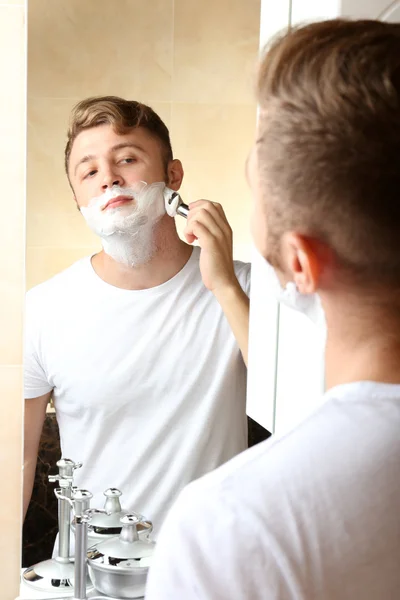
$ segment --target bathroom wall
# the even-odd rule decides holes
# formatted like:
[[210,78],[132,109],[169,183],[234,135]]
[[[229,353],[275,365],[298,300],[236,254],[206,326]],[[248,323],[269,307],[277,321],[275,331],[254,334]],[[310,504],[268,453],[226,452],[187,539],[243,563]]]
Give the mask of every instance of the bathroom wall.
[[22,349],[23,305],[25,282],[25,119],[26,107],[26,39],[25,24],[26,10],[23,0],[0,2],[0,113],[0,177],[2,184],[2,192],[0,196],[1,226],[0,251],[0,295],[1,301],[0,324],[0,478],[2,491],[4,495],[0,515],[0,553],[1,575],[0,596],[2,600],[12,600],[17,596],[19,586],[21,513],[22,451],[21,435],[23,406],[22,389]]
[[234,231],[236,257],[249,257],[249,231],[250,197],[244,177],[244,162],[252,141],[256,118],[256,106],[253,95],[253,79],[259,40],[260,0],[84,0],[30,0],[28,26],[28,184],[27,207],[27,288],[37,284],[98,248],[98,241],[88,229],[75,206],[63,170],[63,152],[69,111],[78,100],[91,95],[113,94],[149,103],[170,126],[174,154],[183,161],[186,173],[182,194],[187,202],[203,198],[222,202]]

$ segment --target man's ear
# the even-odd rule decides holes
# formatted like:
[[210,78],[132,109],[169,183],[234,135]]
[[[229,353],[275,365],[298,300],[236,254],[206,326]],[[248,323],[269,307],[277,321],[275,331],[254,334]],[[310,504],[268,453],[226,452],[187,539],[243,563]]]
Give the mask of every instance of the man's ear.
[[181,161],[177,159],[173,159],[169,164],[167,170],[167,178],[168,182],[167,183],[168,187],[175,191],[179,190],[181,186],[184,175],[183,167]]
[[295,282],[300,293],[309,294],[315,293],[319,286],[319,282],[323,266],[321,263],[321,258],[316,242],[305,236],[294,232],[287,232],[282,239],[282,254],[285,266],[285,270],[289,272],[290,279]]

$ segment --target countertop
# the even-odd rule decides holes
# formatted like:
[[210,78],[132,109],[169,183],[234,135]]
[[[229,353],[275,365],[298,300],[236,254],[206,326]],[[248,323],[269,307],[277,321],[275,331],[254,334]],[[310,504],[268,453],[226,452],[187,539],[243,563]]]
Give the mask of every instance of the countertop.
[[[73,598],[73,590],[68,594],[64,592],[57,595],[53,592],[46,593],[37,590],[31,586],[27,584],[21,580],[20,593],[16,600],[53,600],[62,599]],[[88,593],[88,600],[94,596],[101,596],[103,595],[93,590]],[[22,572],[26,569],[21,569],[21,576]],[[144,600],[143,598],[141,599],[139,598],[135,600]]]

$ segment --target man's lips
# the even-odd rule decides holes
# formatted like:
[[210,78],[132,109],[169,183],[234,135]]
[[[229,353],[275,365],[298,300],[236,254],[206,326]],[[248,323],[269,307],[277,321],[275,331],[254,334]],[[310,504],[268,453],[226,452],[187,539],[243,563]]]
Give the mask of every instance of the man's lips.
[[116,197],[109,200],[103,208],[104,211],[108,208],[115,208],[133,200],[132,196],[127,196],[121,195]]

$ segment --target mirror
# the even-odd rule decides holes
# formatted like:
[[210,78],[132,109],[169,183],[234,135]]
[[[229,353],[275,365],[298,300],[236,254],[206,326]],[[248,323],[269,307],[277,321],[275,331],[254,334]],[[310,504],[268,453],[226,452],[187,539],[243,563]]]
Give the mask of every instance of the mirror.
[[[216,2],[209,0],[84,0],[30,0],[28,12],[28,98],[27,253],[26,277],[27,289],[31,290],[82,259],[100,251],[100,240],[89,228],[77,208],[64,169],[64,150],[70,111],[77,102],[91,96],[115,95],[151,106],[169,128],[174,156],[182,161],[185,174],[180,192],[185,203],[206,199],[222,204],[233,231],[235,259],[250,260],[250,235],[249,228],[251,200],[244,173],[245,160],[253,141],[256,119],[256,104],[253,94],[255,65],[258,53],[260,22],[260,0],[227,0]],[[23,567],[48,558],[57,529],[56,505],[52,486],[47,483],[48,472],[55,472],[55,462],[59,457],[58,430],[52,406],[47,409],[33,496],[24,527]],[[102,368],[91,364],[87,343],[87,322],[68,320],[69,303],[81,303],[77,315],[88,310],[83,289],[65,287],[64,297],[54,297],[42,317],[47,332],[57,330],[57,339],[50,342],[52,358],[68,369],[75,359],[82,366],[81,379],[90,381],[90,373],[97,371],[96,381],[88,384],[100,398],[109,374],[105,362]],[[191,341],[182,330],[182,349],[170,358],[168,377],[159,367],[160,356],[143,356],[143,371],[148,380],[135,382],[151,390],[156,383],[160,400],[173,379],[178,386],[191,385],[191,373],[187,364],[182,374],[180,354],[184,357],[191,351]],[[80,396],[71,404],[64,404],[61,412],[63,430],[85,418],[87,400],[82,383]],[[99,406],[86,426],[105,435],[102,419],[109,415],[99,399]],[[96,455],[107,471],[122,467],[107,464],[106,438],[94,443]],[[165,478],[183,467],[179,457],[184,448],[167,448],[166,452],[177,454],[176,464],[164,464]],[[113,297],[108,295],[94,335],[114,322],[106,314]],[[153,404],[154,434],[159,436],[157,415],[161,408]],[[176,222],[181,239],[187,221],[177,217]],[[112,391],[112,402],[118,402],[123,392],[118,386]],[[202,436],[203,454],[209,452],[206,427]],[[121,462],[129,461],[129,449],[121,446]],[[53,385],[61,385],[56,366],[51,375]],[[112,339],[118,345],[118,335],[135,335],[125,330],[121,321],[121,332]],[[158,460],[163,460],[161,449],[148,447],[151,452],[158,453]],[[87,439],[74,439],[76,446],[87,443]],[[143,424],[138,410],[138,427],[143,429]],[[91,487],[90,465],[86,487]],[[147,455],[139,458],[146,461],[153,459]],[[71,329],[77,328],[74,337],[70,337]],[[72,459],[81,460],[78,452]],[[171,429],[175,417],[171,412]],[[162,327],[169,328],[165,318]],[[166,310],[175,310],[172,303]]]

